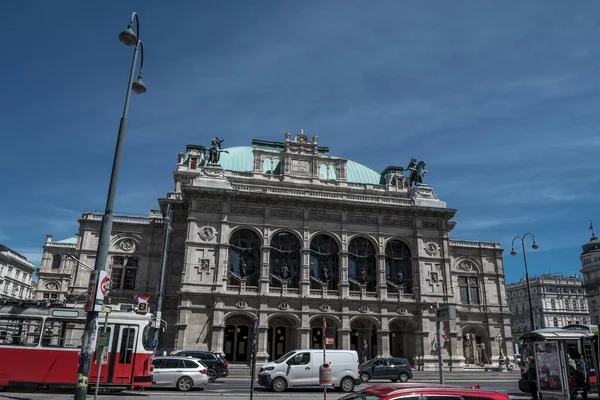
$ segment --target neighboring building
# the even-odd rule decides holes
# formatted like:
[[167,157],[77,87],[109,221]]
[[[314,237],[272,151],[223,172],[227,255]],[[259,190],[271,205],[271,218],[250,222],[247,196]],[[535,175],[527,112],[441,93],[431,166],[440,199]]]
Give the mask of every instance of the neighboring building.
[[[568,276],[553,274],[545,274],[540,276],[530,277],[531,294],[536,328],[561,327],[571,324],[590,324],[590,317],[583,287],[583,280],[576,275]],[[521,335],[532,330],[526,280],[524,276],[520,281],[511,283],[506,286],[509,306],[512,313],[511,320],[513,334],[516,342]]]
[[27,258],[3,245],[0,243],[0,298],[20,299],[27,300],[31,298],[33,291],[31,286],[33,273],[35,272],[34,264],[27,260]]
[[581,273],[583,274],[584,286],[587,298],[588,305],[591,316],[591,323],[596,324],[600,324],[600,242],[593,232],[593,228],[591,225],[592,235],[590,241],[582,246],[583,251],[580,257],[582,266]]
[[[328,348],[357,349],[363,357],[406,356],[425,369],[437,369],[434,306],[445,303],[457,305],[457,320],[442,325],[448,341],[443,345],[443,362],[457,368],[480,361],[497,364],[500,349],[512,356],[512,336],[505,287],[502,249],[498,243],[449,239],[456,210],[447,207],[427,184],[410,188],[399,167],[387,167],[382,174],[356,162],[332,156],[328,148],[319,146],[316,134],[310,141],[302,132],[294,138],[287,132],[284,142],[253,140],[251,146],[232,147],[220,156],[219,164],[207,163],[203,146],[188,145],[185,153],[178,154],[174,190],[158,201],[162,212],[152,212],[149,218],[116,216],[112,234],[108,269],[118,288],[111,289],[110,296],[150,295],[153,302],[159,280],[164,226],[162,216],[170,205],[173,211],[171,238],[167,263],[164,314],[168,329],[161,339],[161,349],[208,349],[225,353],[230,362],[249,362],[254,320],[258,319],[258,361],[273,359],[294,348],[321,348],[323,320],[327,321],[326,340]],[[38,291],[54,282],[55,296],[84,294],[89,269],[81,267],[75,279],[72,266],[50,268],[55,256],[64,252],[47,241]],[[85,213],[80,221],[79,239],[67,250],[92,267],[102,215]],[[410,168],[424,168],[413,161]]]

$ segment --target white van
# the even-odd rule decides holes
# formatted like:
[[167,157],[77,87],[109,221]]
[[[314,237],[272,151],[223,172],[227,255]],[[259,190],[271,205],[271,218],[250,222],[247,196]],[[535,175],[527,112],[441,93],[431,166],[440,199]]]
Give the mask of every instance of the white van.
[[[277,392],[282,392],[291,387],[318,387],[320,383],[320,367],[323,363],[323,349],[311,349],[307,350],[295,350],[287,353],[277,360],[262,365],[258,376],[258,385],[271,388]],[[326,350],[326,361],[330,367],[333,386],[347,392],[353,391],[355,386],[360,384],[359,359],[356,351],[346,350]]]

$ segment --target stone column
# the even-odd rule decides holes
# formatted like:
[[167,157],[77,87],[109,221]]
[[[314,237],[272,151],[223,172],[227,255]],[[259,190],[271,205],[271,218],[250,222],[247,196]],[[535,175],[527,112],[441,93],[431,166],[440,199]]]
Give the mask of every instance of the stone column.
[[341,346],[338,348],[345,350],[350,350],[351,346],[351,330],[349,329],[339,329],[338,332],[338,338],[341,342]]
[[258,287],[259,293],[268,293],[269,289],[270,273],[269,262],[270,264],[270,246],[264,245],[266,246],[261,246],[261,264],[259,272],[260,276]]
[[389,330],[382,330],[377,332],[377,348],[378,352],[377,357],[391,357],[390,353],[390,349]]
[[339,253],[340,268],[339,271],[339,294],[340,298],[345,299],[349,298],[349,294],[348,271],[348,252],[344,250]]
[[300,289],[300,297],[308,297],[310,294],[310,284],[311,286],[310,278],[310,248],[303,248],[301,251],[300,281],[299,283]]
[[387,299],[387,281],[386,276],[385,257],[385,253],[378,253],[377,256],[377,268],[378,290],[378,296],[380,300]]
[[299,329],[298,328],[299,335],[298,339],[299,343],[298,348],[301,349],[309,349],[311,348],[310,343],[311,345],[311,333],[312,329],[310,328],[303,327]]
[[212,331],[211,344],[210,351],[220,353],[224,352],[224,334],[225,326],[213,326]]
[[259,325],[258,329],[257,348],[257,354],[256,359],[257,363],[263,363],[267,362],[269,358],[268,347],[268,326],[263,326]]

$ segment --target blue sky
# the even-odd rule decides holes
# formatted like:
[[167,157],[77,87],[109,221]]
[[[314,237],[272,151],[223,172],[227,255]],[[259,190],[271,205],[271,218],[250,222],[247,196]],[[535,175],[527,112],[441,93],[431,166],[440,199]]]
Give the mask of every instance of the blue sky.
[[146,47],[144,77],[149,92],[132,98],[116,212],[145,215],[171,187],[176,155],[187,143],[207,144],[214,134],[225,139],[228,146],[249,144],[251,139],[281,140],[285,131],[318,132],[320,143],[330,147],[333,154],[362,162],[380,171],[388,165],[406,165],[411,157],[427,160],[427,181],[450,207],[457,208],[455,238],[501,241],[504,248],[507,281],[518,279],[523,274],[522,257],[509,257],[511,238],[531,230],[541,248],[528,253],[531,273],[578,273],[581,245],[589,239],[589,219],[600,219],[596,210],[599,192],[598,155],[600,148],[600,3],[589,1],[571,3],[554,0],[518,2],[450,1],[197,1],[145,2],[12,1],[0,3],[0,88],[1,169],[3,194],[0,198],[0,242],[39,262],[46,233],[60,239],[74,235],[81,212],[103,210],[132,51],[116,39],[134,10],[141,14],[141,36]]

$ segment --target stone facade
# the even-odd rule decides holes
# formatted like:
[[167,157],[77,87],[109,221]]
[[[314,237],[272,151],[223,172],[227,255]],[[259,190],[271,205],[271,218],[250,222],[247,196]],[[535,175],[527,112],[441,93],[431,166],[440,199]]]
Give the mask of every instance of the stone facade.
[[585,289],[592,324],[600,324],[600,242],[592,231],[592,236],[589,242],[582,246],[582,253],[580,257],[582,267],[581,271],[583,275],[584,279],[583,285]]
[[[590,317],[583,287],[583,280],[577,276],[566,276],[551,274],[545,274],[537,277],[530,277],[531,294],[535,320],[537,329],[551,327],[561,327],[572,324],[590,324]],[[521,335],[531,330],[530,310],[526,282],[524,277],[519,281],[508,284],[506,288],[509,305],[512,315],[511,320],[513,334],[516,342]]]
[[0,299],[3,298],[25,300],[32,298],[34,292],[32,286],[32,279],[35,269],[33,264],[27,258],[3,245],[0,243]]
[[[324,319],[327,323],[326,340],[328,348],[356,349],[363,358],[392,355],[410,358],[418,368],[437,369],[437,347],[435,343],[435,305],[446,303],[457,305],[457,320],[442,325],[447,340],[441,348],[445,365],[460,368],[476,362],[497,363],[500,351],[512,355],[512,334],[506,297],[502,251],[499,243],[453,240],[449,236],[456,210],[448,208],[427,184],[409,188],[398,167],[387,167],[382,175],[358,163],[330,156],[328,148],[318,146],[318,136],[308,139],[302,132],[294,137],[287,132],[284,142],[253,141],[252,146],[229,148],[217,165],[207,163],[201,146],[187,146],[186,152],[178,155],[174,189],[159,201],[163,214],[170,204],[173,214],[166,273],[167,295],[163,316],[168,322],[167,334],[161,338],[162,349],[207,349],[225,353],[230,362],[249,362],[254,320],[258,320],[258,361],[273,359],[295,348],[321,348]],[[138,263],[139,273],[135,284],[136,294],[155,295],[160,267],[162,219],[158,217],[137,230],[132,222],[114,226],[115,255],[124,251],[116,244],[127,237],[144,244],[147,257]],[[97,234],[100,216],[95,216],[94,224],[83,216],[80,237]],[[89,240],[80,245],[80,253],[94,254],[96,242]]]

